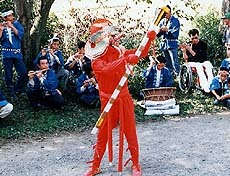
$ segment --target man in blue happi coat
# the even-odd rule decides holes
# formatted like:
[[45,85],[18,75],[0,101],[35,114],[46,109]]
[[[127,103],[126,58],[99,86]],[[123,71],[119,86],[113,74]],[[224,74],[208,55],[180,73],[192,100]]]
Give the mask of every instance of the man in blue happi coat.
[[27,93],[31,106],[35,108],[38,108],[44,105],[44,106],[48,106],[52,108],[61,108],[64,104],[64,99],[61,93],[58,89],[58,81],[55,73],[54,70],[50,69],[49,68],[48,60],[46,56],[42,56],[38,58],[38,68],[40,68],[36,71],[29,71],[28,75],[29,77],[29,81],[27,85],[28,89]]
[[167,67],[165,67],[165,63],[166,63],[165,57],[161,56],[156,56],[158,57],[154,60],[156,61],[150,61],[150,66],[144,71],[143,75],[146,79],[145,88],[152,88],[167,87],[171,87],[173,82],[172,76],[171,73]]
[[[2,49],[2,59],[5,75],[5,79],[6,85],[8,92],[11,97],[14,97],[15,93],[21,93],[25,92],[25,88],[27,81],[27,71],[25,65],[23,61],[23,57],[21,47],[21,42],[23,37],[24,31],[24,29],[20,22],[14,19],[13,12],[12,10],[4,10],[1,15],[1,16],[4,21],[4,22],[0,24],[0,37]],[[17,81],[16,85],[14,86],[12,79],[13,79],[13,66],[14,66],[17,73],[18,80]]]
[[160,48],[164,53],[164,55],[166,59],[166,67],[170,70],[174,77],[179,75],[180,67],[178,59],[178,40],[180,28],[180,23],[178,19],[179,18],[177,18],[171,14],[171,8],[168,4],[166,7],[168,9],[168,13],[166,13],[165,18],[162,19],[159,24],[160,29],[158,35],[157,33],[157,37],[162,37],[162,39],[160,44]]

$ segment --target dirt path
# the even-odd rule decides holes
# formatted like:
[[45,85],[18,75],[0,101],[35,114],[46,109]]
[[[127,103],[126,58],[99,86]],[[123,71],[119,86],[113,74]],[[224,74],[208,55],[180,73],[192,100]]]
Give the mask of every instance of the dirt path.
[[[222,114],[196,116],[191,118],[169,120],[157,122],[142,123],[137,125],[140,147],[140,159],[143,171],[143,176],[225,176],[230,175],[230,112],[220,113]],[[65,134],[60,136],[50,137],[35,140],[30,139],[15,143],[2,143],[0,149],[0,176],[81,176],[83,172],[88,168],[85,162],[91,159],[92,153],[91,147],[94,143],[96,136],[90,135],[90,131],[76,134]],[[116,172],[117,156],[115,152],[115,159],[113,165],[109,166],[106,154],[102,164],[103,173],[99,176],[115,176],[120,174]],[[122,176],[130,176],[130,167],[125,167]],[[117,152],[117,137],[114,142],[115,148]],[[128,158],[127,153],[124,158]],[[116,129],[114,133],[118,133]]]

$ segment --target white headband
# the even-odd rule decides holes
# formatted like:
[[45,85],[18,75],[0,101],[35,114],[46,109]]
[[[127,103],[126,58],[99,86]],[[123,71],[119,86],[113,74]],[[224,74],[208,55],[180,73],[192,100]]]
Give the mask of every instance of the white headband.
[[11,10],[4,12],[0,15],[3,17],[5,17],[11,14],[13,14],[13,11]]
[[52,44],[54,40],[56,40],[60,41],[60,39],[59,38],[55,36],[55,37],[52,38],[47,41],[51,44]]

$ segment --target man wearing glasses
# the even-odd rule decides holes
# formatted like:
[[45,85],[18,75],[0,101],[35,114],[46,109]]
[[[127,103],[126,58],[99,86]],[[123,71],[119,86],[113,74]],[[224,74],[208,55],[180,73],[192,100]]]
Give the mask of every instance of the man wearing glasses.
[[213,73],[212,71],[213,67],[210,61],[207,60],[207,44],[199,38],[199,31],[196,29],[191,29],[189,32],[190,42],[186,44],[182,44],[181,46],[181,50],[183,54],[183,59],[184,57],[185,62],[189,62],[190,67],[195,67],[197,71],[199,78],[201,88],[207,93],[209,93],[210,92],[209,87],[213,78]]

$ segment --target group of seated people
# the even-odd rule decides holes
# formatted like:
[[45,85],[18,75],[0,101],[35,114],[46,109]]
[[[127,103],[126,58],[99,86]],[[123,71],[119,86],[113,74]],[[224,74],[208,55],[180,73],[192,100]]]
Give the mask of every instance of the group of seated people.
[[[46,106],[52,108],[59,109],[63,107],[65,103],[63,92],[66,92],[68,88],[67,85],[71,74],[74,78],[74,90],[80,103],[89,107],[99,107],[100,105],[98,87],[91,65],[91,60],[85,56],[85,42],[79,41],[77,45],[77,52],[72,56],[68,58],[65,63],[61,50],[59,48],[60,43],[60,39],[56,36],[55,36],[49,40],[49,44],[46,48],[42,48],[41,50],[33,62],[35,71],[29,71],[28,73],[27,94],[30,105],[34,108],[40,108]],[[13,105],[7,101],[5,97],[0,90],[0,118],[6,117],[13,109]]]
[[[207,60],[207,43],[200,39],[199,35],[199,31],[196,29],[191,29],[188,34],[190,38],[190,41],[181,45],[180,48],[182,52],[184,61],[191,67],[195,68],[198,76],[200,85],[202,90],[207,93],[211,93],[215,98],[214,105],[221,104],[226,105],[224,106],[230,107],[230,79],[229,75],[230,67],[230,47],[227,47],[227,58],[223,60],[216,76],[214,78],[213,71],[213,67],[210,61]],[[165,64],[165,60],[164,56],[158,55],[154,60],[150,58],[150,64],[148,68],[143,72],[143,76],[145,79],[145,88],[150,88],[171,87],[173,84],[173,78],[171,73]]]
[[37,71],[29,71],[28,75],[29,77],[29,81],[27,85],[27,92],[28,98],[32,107],[48,106],[52,108],[61,108],[64,104],[64,99],[61,92],[68,89],[67,85],[71,74],[74,78],[75,90],[81,104],[92,107],[99,106],[99,95],[97,83],[93,71],[91,67],[91,63],[90,59],[85,56],[85,42],[82,41],[78,42],[77,51],[73,56],[69,57],[65,64],[63,58],[62,53],[59,48],[60,42],[59,37],[55,36],[49,40],[49,44],[47,48],[43,48],[34,61],[34,65]]

